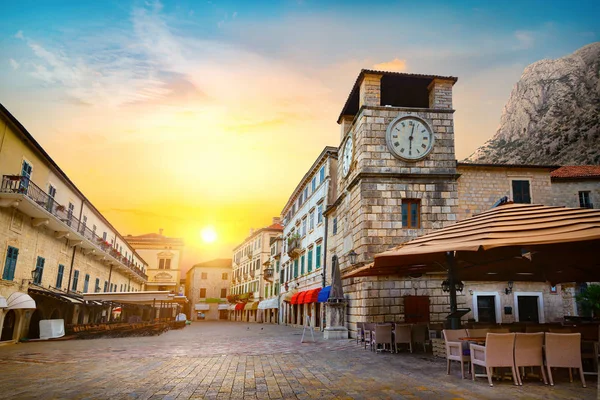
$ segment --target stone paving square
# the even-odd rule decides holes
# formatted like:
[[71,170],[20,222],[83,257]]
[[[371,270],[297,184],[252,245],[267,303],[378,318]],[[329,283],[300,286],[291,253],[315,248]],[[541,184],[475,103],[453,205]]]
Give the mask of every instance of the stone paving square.
[[596,398],[596,376],[586,375],[588,387],[583,389],[577,379],[570,383],[566,374],[557,373],[554,387],[529,379],[519,388],[507,380],[496,383],[490,388],[484,378],[462,380],[455,366],[451,375],[446,375],[446,361],[421,353],[372,353],[352,340],[326,341],[316,332],[316,343],[300,343],[301,329],[286,326],[232,322],[197,322],[182,330],[170,331],[160,336],[150,337],[27,343],[0,347],[0,399],[255,399],[589,399]]

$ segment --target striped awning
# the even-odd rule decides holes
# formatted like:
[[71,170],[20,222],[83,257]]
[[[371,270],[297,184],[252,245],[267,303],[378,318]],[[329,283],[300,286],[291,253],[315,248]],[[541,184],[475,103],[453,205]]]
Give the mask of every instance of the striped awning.
[[2,296],[0,296],[0,308],[7,308],[7,303],[6,299]]
[[245,304],[244,310],[257,310],[258,308],[259,302],[257,301],[253,302],[250,302]]
[[331,286],[327,286],[323,288],[322,288],[318,294],[317,299],[317,301],[321,303],[323,302],[327,302],[327,300],[328,300],[331,288]]
[[298,304],[298,299],[300,295],[303,292],[296,292],[291,298],[290,303],[293,304]]
[[14,292],[7,298],[7,307],[9,310],[20,309],[36,309],[36,304],[34,300],[27,294],[20,292]]
[[236,304],[235,310],[237,311],[244,310],[247,303],[240,303]]
[[552,283],[594,281],[600,281],[600,258],[597,250],[600,246],[600,210],[594,209],[556,207],[524,204],[507,204],[466,219],[445,228],[437,230],[385,252],[375,255],[373,263],[345,273],[343,278],[382,275],[398,275],[419,276],[424,273],[447,273],[447,258],[454,256],[456,278],[467,281],[548,281]]

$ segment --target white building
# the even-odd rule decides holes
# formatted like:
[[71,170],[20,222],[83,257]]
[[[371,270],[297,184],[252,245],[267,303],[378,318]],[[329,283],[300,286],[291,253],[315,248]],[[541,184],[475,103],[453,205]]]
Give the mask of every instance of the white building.
[[331,179],[337,175],[337,147],[325,147],[293,192],[282,211],[282,217],[284,226],[283,237],[283,250],[281,256],[280,282],[282,283],[282,292],[280,310],[280,323],[296,325],[303,325],[306,321],[305,316],[309,316],[312,327],[320,327],[322,323],[322,308],[318,302],[307,298],[303,304],[295,304],[297,297],[293,295],[324,287],[326,275],[327,222],[323,214],[326,209],[336,197],[335,186],[331,184]]

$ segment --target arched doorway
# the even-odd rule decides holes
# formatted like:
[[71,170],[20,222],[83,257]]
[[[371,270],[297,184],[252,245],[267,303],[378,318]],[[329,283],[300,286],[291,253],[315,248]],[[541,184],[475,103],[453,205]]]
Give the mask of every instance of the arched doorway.
[[30,320],[29,329],[27,337],[30,339],[39,339],[40,335],[39,323],[42,318],[43,318],[40,311],[37,308],[32,315]]
[[14,331],[16,324],[16,314],[14,310],[9,310],[4,319],[4,323],[2,329],[0,337],[0,341],[8,341],[13,339]]

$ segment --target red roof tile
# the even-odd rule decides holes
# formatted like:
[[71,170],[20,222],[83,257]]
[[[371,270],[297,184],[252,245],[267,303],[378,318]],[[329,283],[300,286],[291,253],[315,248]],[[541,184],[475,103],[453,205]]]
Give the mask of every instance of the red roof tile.
[[592,165],[585,165],[581,166],[564,166],[557,169],[551,172],[551,178],[565,179],[584,178],[600,178],[600,166]]

